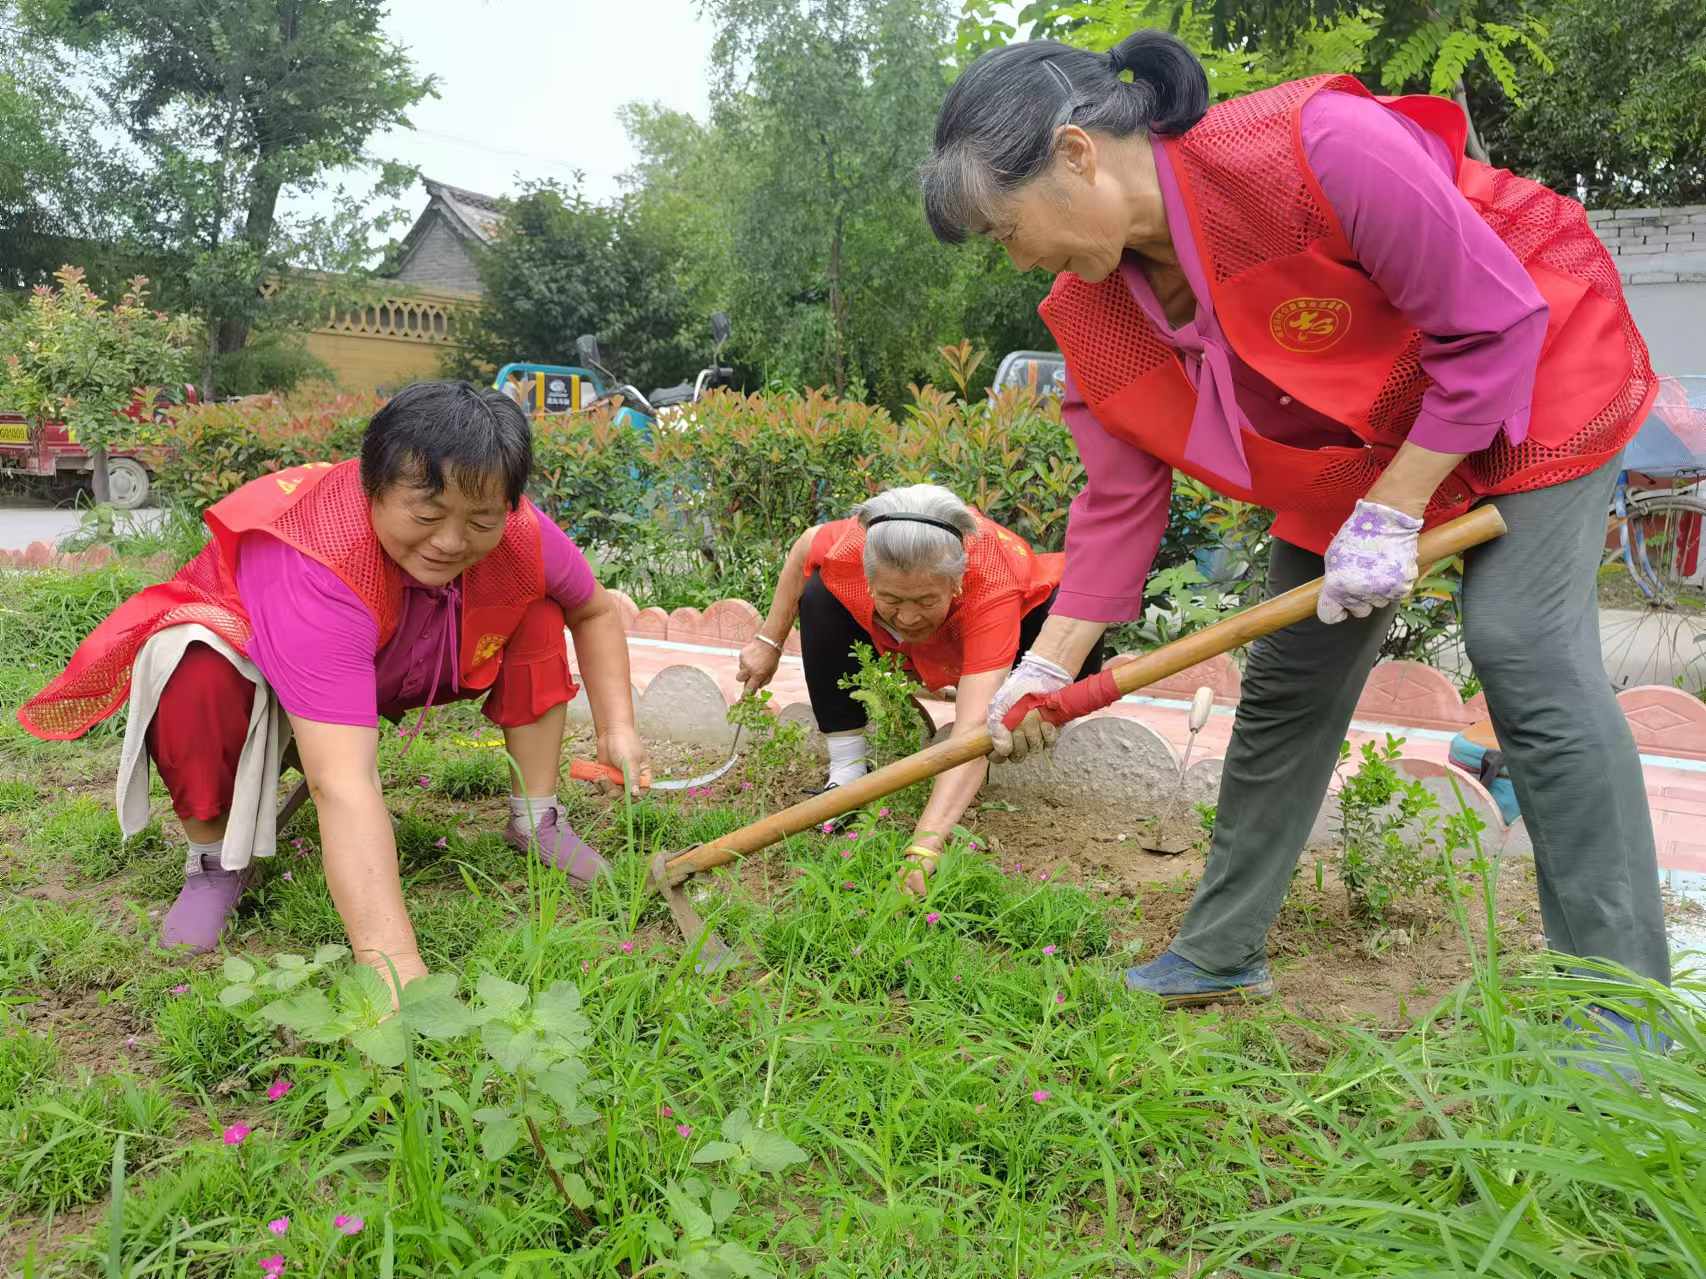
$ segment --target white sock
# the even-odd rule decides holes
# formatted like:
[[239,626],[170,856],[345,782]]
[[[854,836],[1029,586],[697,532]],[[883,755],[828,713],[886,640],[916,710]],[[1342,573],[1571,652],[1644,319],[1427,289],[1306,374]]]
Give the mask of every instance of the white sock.
[[511,794],[509,802],[512,819],[518,820],[527,825],[535,825],[544,819],[547,813],[554,812],[560,824],[564,822],[563,809],[558,798],[555,794],[539,797],[518,796]]
[[854,732],[833,734],[826,737],[830,763],[828,783],[837,786],[849,784],[867,773],[866,755],[867,744],[864,730]]
[[189,842],[189,850],[186,860],[186,876],[204,873],[204,870],[220,870],[220,859],[223,841],[220,839],[205,843]]

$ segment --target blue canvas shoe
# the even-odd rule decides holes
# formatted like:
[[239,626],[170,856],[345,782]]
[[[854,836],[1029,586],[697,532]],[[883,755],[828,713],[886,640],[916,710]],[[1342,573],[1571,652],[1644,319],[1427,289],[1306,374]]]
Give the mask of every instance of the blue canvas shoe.
[[1452,764],[1473,776],[1486,788],[1498,805],[1502,817],[1507,826],[1513,824],[1520,816],[1520,807],[1501,751],[1488,749],[1472,741],[1462,732],[1452,739],[1449,749],[1449,758]]
[[1636,1066],[1618,1058],[1637,1045],[1658,1054],[1668,1053],[1675,1043],[1670,1037],[1650,1024],[1636,1022],[1607,1008],[1592,1005],[1587,1011],[1585,1022],[1574,1017],[1566,1019],[1565,1024],[1572,1029],[1585,1032],[1598,1050],[1595,1056],[1569,1054],[1562,1058],[1563,1062],[1605,1079],[1617,1078],[1634,1085],[1641,1080]]
[[1198,967],[1169,949],[1151,963],[1125,970],[1124,983],[1130,991],[1154,995],[1169,1007],[1184,1007],[1214,1003],[1231,997],[1266,998],[1274,994],[1274,986],[1266,960],[1230,974],[1214,974]]

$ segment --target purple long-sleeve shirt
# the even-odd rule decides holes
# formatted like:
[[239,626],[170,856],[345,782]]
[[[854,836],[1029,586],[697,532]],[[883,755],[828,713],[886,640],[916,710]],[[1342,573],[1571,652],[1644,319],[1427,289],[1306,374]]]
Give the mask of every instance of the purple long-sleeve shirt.
[[[1306,157],[1363,270],[1423,336],[1421,364],[1432,381],[1407,439],[1422,447],[1442,453],[1471,453],[1486,447],[1502,430],[1513,444],[1526,437],[1535,373],[1547,323],[1547,306],[1521,264],[1455,187],[1452,159],[1444,143],[1412,121],[1358,95],[1325,90],[1305,103],[1300,128]],[[1167,523],[1172,468],[1143,450],[1110,434],[1097,422],[1069,376],[1062,410],[1086,469],[1088,482],[1071,507],[1064,576],[1054,613],[1109,623],[1133,619],[1143,612],[1143,587]],[[1199,395],[1186,455],[1222,474],[1237,475],[1243,464],[1240,427],[1297,448],[1357,444],[1349,428],[1289,397],[1238,358],[1220,330],[1177,181],[1163,148],[1156,147],[1157,174],[1176,251],[1197,300],[1195,318],[1176,328],[1169,324],[1145,277],[1129,260],[1121,275],[1163,340],[1174,348]]]

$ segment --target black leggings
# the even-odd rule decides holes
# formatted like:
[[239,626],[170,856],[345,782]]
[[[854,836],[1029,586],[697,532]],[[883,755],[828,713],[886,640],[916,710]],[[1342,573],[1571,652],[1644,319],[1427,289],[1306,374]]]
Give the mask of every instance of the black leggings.
[[[799,604],[802,662],[810,700],[820,731],[827,734],[862,729],[867,723],[866,711],[849,690],[840,687],[841,679],[857,673],[858,664],[852,649],[857,642],[871,643],[871,637],[839,599],[824,585],[819,574],[813,573],[807,580]],[[1023,617],[1013,662],[1034,643],[1058,592],[1052,592],[1049,598]],[[1080,669],[1078,679],[1101,671],[1103,663],[1103,647],[1100,639]]]

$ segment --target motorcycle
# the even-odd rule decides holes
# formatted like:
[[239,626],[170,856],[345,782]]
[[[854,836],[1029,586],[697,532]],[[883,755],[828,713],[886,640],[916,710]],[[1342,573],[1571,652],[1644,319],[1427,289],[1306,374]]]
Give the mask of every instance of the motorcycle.
[[734,369],[721,364],[722,351],[731,333],[729,317],[721,311],[712,313],[710,318],[711,330],[714,344],[712,364],[699,372],[693,383],[683,382],[670,387],[654,389],[649,400],[661,417],[669,411],[677,413],[685,406],[699,401],[712,388],[734,386]]

